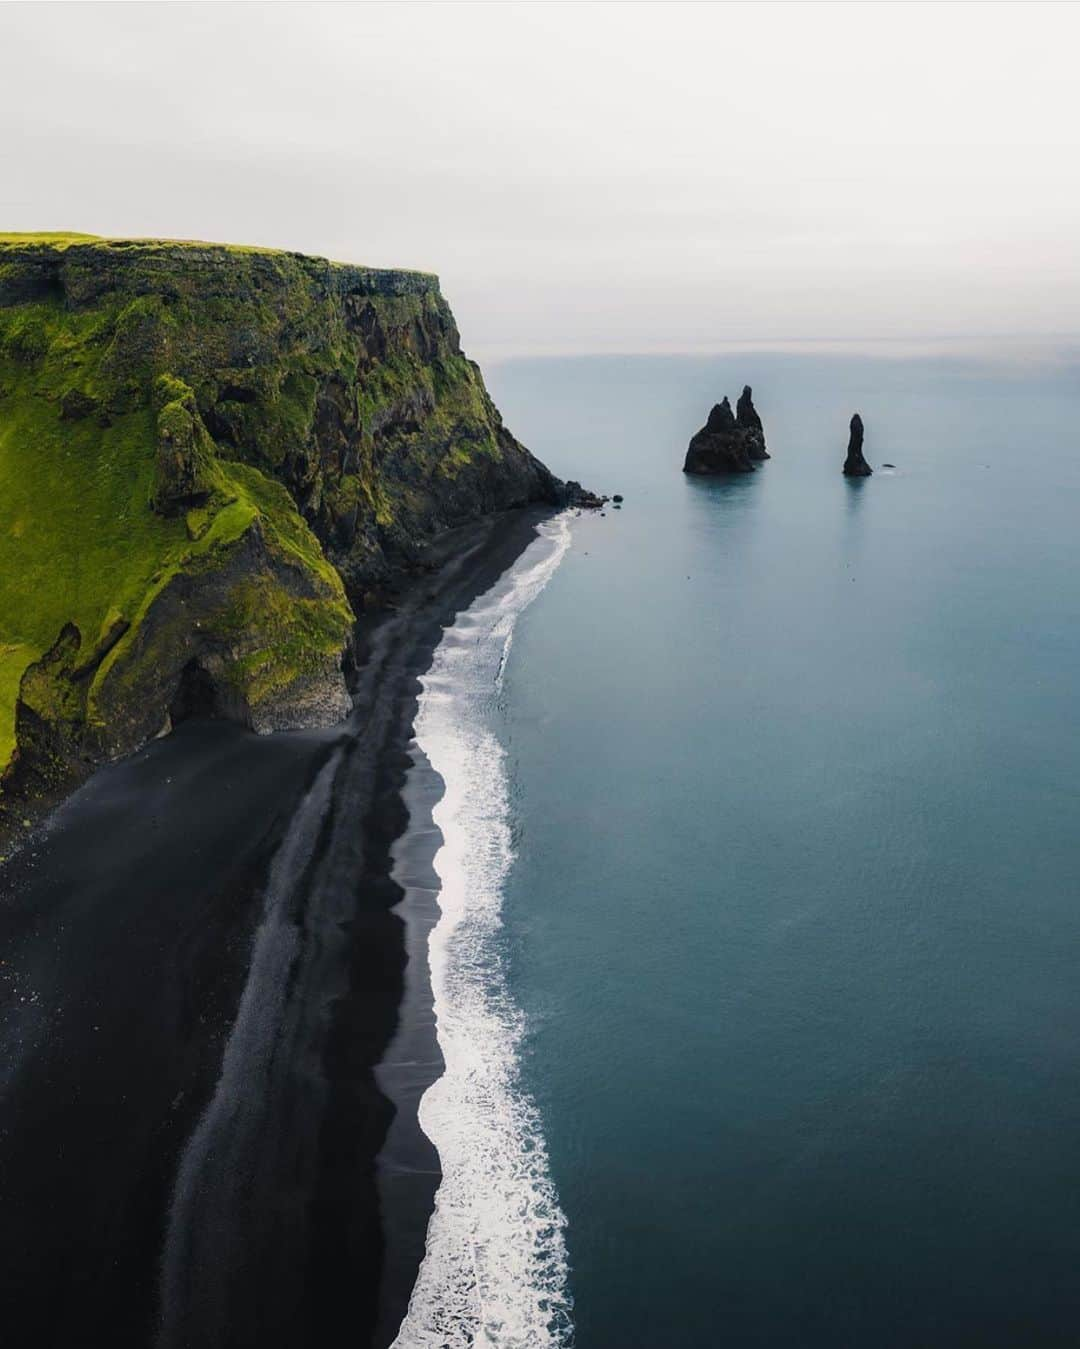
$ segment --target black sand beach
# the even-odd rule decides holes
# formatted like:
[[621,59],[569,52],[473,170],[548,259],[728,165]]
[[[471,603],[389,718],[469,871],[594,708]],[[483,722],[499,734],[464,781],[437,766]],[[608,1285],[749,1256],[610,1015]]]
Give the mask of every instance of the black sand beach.
[[[4,1340],[7,1345],[227,1346],[389,1342],[408,1300],[437,1178],[435,1153],[404,1112],[378,1172],[376,1164],[398,1101],[414,1101],[438,1068],[426,979],[411,978],[404,1016],[410,1050],[374,1076],[399,1023],[407,957],[389,851],[410,821],[402,793],[419,682],[446,623],[495,581],[526,547],[543,512],[514,512],[456,532],[441,542],[442,568],[416,583],[369,633],[351,720],[333,731],[257,737],[225,722],[194,722],[97,774],[52,816],[34,842],[0,868],[0,1198],[5,1216],[0,1254]],[[427,876],[438,837],[418,796],[416,829],[402,845],[410,877]]]

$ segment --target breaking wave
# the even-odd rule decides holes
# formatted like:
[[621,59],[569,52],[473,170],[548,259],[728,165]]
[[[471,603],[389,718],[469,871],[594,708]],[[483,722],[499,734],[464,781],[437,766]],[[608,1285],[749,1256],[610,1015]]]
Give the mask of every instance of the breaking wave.
[[548,523],[514,568],[448,628],[422,686],[415,738],[446,787],[432,814],[444,840],[434,862],[440,881],[440,917],[429,938],[429,958],[437,1033],[446,1071],[421,1098],[419,1122],[439,1153],[442,1176],[427,1234],[426,1252],[394,1349],[452,1349],[480,1344],[505,1349],[565,1349],[573,1339],[563,1216],[551,1178],[540,1119],[518,1076],[522,1018],[507,989],[499,942],[504,881],[513,857],[505,753],[488,724],[496,707],[516,619],[550,579],[570,544],[569,521],[565,515]]

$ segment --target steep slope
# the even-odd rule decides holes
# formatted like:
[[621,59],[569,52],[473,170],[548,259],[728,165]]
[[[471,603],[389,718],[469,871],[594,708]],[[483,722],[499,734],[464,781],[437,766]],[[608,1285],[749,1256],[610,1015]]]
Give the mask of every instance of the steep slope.
[[7,803],[69,783],[94,762],[129,750],[190,711],[215,711],[261,728],[330,722],[347,706],[342,670],[355,619],[398,573],[422,564],[425,542],[440,530],[489,511],[566,497],[561,484],[504,429],[475,365],[462,354],[454,320],[433,275],[374,270],[273,251],[192,243],[95,239],[79,235],[0,236],[0,768]]

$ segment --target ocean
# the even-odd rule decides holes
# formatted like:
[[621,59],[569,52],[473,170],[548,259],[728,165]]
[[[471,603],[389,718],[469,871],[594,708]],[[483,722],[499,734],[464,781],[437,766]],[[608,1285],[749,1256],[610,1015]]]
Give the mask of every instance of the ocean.
[[[432,984],[447,1075],[423,1098],[420,1121],[440,1152],[445,1174],[401,1345],[702,1349],[708,1346],[1066,1346],[1080,1337],[1080,906],[1077,883],[1077,676],[1080,671],[1080,376],[1070,364],[914,357],[730,353],[718,357],[529,359],[490,366],[487,382],[511,429],[559,474],[626,498],[622,509],[552,522],[511,573],[449,629],[422,692],[415,741],[446,785],[439,805],[441,913],[430,942]],[[750,477],[703,480],[681,474],[686,444],[715,402],[751,383],[773,458]],[[852,412],[862,413],[872,479],[840,477]]]

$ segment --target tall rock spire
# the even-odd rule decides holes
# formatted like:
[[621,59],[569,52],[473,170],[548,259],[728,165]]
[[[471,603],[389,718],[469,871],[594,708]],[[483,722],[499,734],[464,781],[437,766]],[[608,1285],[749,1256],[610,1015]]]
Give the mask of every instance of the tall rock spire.
[[861,477],[870,476],[873,471],[864,458],[862,449],[864,434],[863,423],[860,414],[856,413],[851,417],[849,444],[843,470],[845,476]]
[[751,387],[746,384],[737,402],[736,413],[736,423],[744,438],[748,457],[755,461],[768,460],[770,456],[766,448],[762,422],[753,404]]

